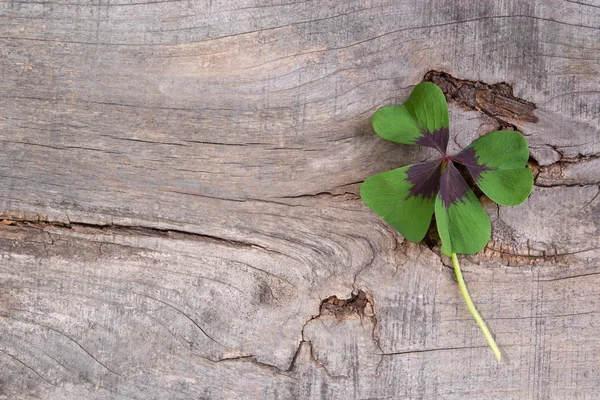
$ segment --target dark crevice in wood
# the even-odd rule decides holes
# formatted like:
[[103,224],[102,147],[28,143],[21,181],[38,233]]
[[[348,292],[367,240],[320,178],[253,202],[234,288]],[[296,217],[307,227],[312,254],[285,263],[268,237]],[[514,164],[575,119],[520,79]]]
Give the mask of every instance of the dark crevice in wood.
[[175,229],[129,225],[109,224],[97,224],[69,221],[68,223],[57,221],[50,221],[39,215],[22,214],[14,212],[0,212],[0,227],[7,226],[28,227],[43,230],[49,228],[84,231],[100,231],[101,233],[116,234],[127,236],[167,237],[173,239],[203,241],[207,241],[217,244],[240,248],[253,249],[258,249],[283,255],[289,257],[275,250],[254,243],[224,238],[211,235]]
[[303,325],[301,333],[301,340],[295,353],[291,363],[287,371],[290,372],[294,369],[299,353],[304,345],[308,345],[310,349],[310,359],[317,365],[331,378],[338,378],[330,374],[326,367],[314,354],[312,342],[305,338],[305,329],[308,324],[324,316],[333,316],[340,321],[350,317],[356,316],[370,320],[373,326],[372,335],[372,339],[377,347],[382,350],[379,339],[377,318],[374,312],[374,308],[372,296],[360,289],[356,289],[348,299],[340,299],[334,295],[328,297],[322,300],[319,309],[319,314],[313,316]]
[[[538,167],[538,173],[535,177],[535,185],[542,187],[556,187],[563,186],[567,187],[578,186],[595,186],[600,184],[600,175],[595,179],[573,179],[568,178],[568,172],[565,176],[565,171],[572,167],[575,164],[588,162],[600,159],[600,155],[594,155],[588,156],[580,155],[576,157],[568,158],[564,157],[560,151],[561,159],[554,163],[549,165]],[[554,146],[551,147],[558,152]]]
[[256,146],[265,146],[272,145],[269,143],[258,142],[238,143],[229,143],[212,141],[194,140],[185,140],[186,143],[204,144],[208,145],[223,146],[241,147]]
[[336,296],[331,296],[323,300],[320,307],[320,312],[319,316],[330,315],[334,315],[338,320],[342,320],[351,316],[358,315],[361,319],[366,318],[372,323],[372,330],[371,334],[374,344],[382,351],[379,335],[379,326],[377,317],[375,313],[375,307],[373,297],[369,294],[360,289],[355,289],[352,293],[350,298],[346,299],[340,299]]
[[358,288],[348,299],[340,299],[334,295],[322,300],[319,309],[319,314],[313,316],[306,321],[301,330],[301,339],[295,352],[287,369],[282,369],[276,366],[257,360],[256,355],[243,355],[218,359],[214,360],[205,357],[201,357],[210,362],[216,363],[233,362],[249,362],[279,375],[283,375],[290,376],[294,371],[303,348],[307,345],[311,361],[325,373],[328,377],[333,379],[342,377],[332,375],[328,370],[325,364],[322,363],[314,353],[312,341],[306,339],[304,331],[308,324],[324,316],[331,315],[335,316],[339,321],[352,316],[356,316],[369,319],[373,324],[373,339],[380,350],[381,348],[377,334],[377,319],[373,312],[373,301],[370,295]]
[[[291,369],[283,370],[273,365],[259,361],[252,355],[242,355],[242,356],[223,358],[219,360],[215,361],[208,359],[206,360],[213,362],[219,363],[226,362],[248,362],[258,366],[266,369],[279,375],[283,375],[287,376]],[[292,366],[294,365],[295,359],[298,355],[300,348],[299,347],[292,361]]]
[[[323,197],[333,197],[337,198],[340,197],[344,197],[350,200],[355,200],[361,197],[356,193],[347,191],[339,192],[339,193],[334,190],[330,191],[324,191],[311,194],[292,195],[288,196],[281,196],[276,199],[294,199],[310,197],[312,198]],[[360,182],[355,182],[344,185],[341,185],[344,187],[356,184],[362,183],[364,181],[358,181]]]
[[288,369],[279,373],[292,373],[296,367],[297,361],[304,347],[308,345],[308,354],[311,362],[323,371],[328,378],[333,379],[343,379],[343,377],[332,375],[325,365],[321,362],[318,359],[314,352],[314,349],[311,341],[302,339],[299,344]]
[[[570,261],[570,256],[590,252],[594,252],[600,249],[600,247],[592,247],[569,251],[559,251],[556,246],[543,250],[533,248],[528,245],[526,248],[519,247],[501,243],[498,245],[492,239],[484,249],[483,256],[487,257],[491,259],[500,260],[505,263],[507,267],[514,265],[518,266],[529,265],[535,265],[539,262],[546,264],[554,264],[567,265]],[[472,257],[468,257],[473,263],[481,264]]]
[[596,186],[600,182],[584,183],[579,182],[567,183],[563,182],[561,183],[543,182],[539,182],[539,181],[534,183],[535,186],[546,188],[565,187],[589,187]]
[[367,307],[372,308],[371,302],[370,302],[366,293],[360,289],[347,299],[340,299],[336,296],[331,296],[323,300],[320,307],[320,316],[327,315],[334,315],[337,319],[341,320],[353,315],[357,315],[363,317],[373,318],[374,317],[371,312],[366,311]]
[[534,123],[538,120],[534,113],[536,106],[532,103],[514,96],[512,86],[504,82],[497,83],[490,85],[482,82],[465,80],[456,78],[444,72],[431,70],[425,74],[423,81],[432,82],[439,86],[448,99],[467,109],[480,111],[496,120],[503,129],[519,130],[507,120],[516,120]]
[[529,159],[527,163],[527,167],[531,169],[533,174],[534,183],[534,185],[540,172],[540,165],[538,161],[530,154],[530,155]]
[[297,361],[302,349],[303,344],[306,343],[304,340],[301,340],[293,356],[290,364],[287,370],[287,372],[292,372],[295,368]]
[[441,240],[438,233],[437,228],[435,213],[434,213],[427,232],[422,242],[424,244],[433,252],[437,254],[439,253],[439,251]]

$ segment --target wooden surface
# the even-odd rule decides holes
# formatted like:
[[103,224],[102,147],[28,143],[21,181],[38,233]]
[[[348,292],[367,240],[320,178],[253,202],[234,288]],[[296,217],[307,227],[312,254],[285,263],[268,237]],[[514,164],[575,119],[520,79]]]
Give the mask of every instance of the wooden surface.
[[[596,399],[600,390],[600,127],[600,2],[560,0],[478,2],[458,1],[179,1],[33,1],[1,0],[0,15],[0,399]],[[482,254],[463,258],[463,271],[473,298],[502,349],[504,360],[498,365],[462,301],[452,271],[435,244],[408,244],[360,201],[357,187],[370,175],[430,157],[428,150],[385,142],[373,133],[369,119],[379,106],[401,103],[431,69],[471,83],[472,102],[451,96],[451,147],[456,151],[489,130],[513,126],[528,136],[537,181],[529,201],[518,208],[499,207],[483,199],[493,222],[493,240]],[[513,112],[516,103],[534,105],[533,116]]]

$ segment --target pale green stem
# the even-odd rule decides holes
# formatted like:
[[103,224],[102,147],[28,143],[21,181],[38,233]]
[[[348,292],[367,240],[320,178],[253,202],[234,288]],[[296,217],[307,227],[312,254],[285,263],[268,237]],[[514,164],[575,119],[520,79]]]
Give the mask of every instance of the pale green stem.
[[452,253],[451,257],[461,293],[466,303],[468,308],[481,330],[484,336],[498,361],[501,359],[501,353],[494,339],[482,318],[475,307],[471,299],[467,288],[461,273],[460,266],[456,254]]

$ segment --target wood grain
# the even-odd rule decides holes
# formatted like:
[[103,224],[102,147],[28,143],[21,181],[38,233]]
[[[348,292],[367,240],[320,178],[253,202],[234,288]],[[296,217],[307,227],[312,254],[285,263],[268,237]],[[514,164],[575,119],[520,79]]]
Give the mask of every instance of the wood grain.
[[[600,3],[568,1],[435,2],[347,1],[343,2],[283,1],[10,1],[0,3],[0,399],[595,399],[600,389],[599,299],[600,293],[600,163]],[[440,257],[437,244],[408,244],[360,202],[358,187],[370,175],[431,157],[427,150],[385,142],[374,134],[369,123],[376,108],[402,102],[428,71],[438,71],[479,88],[471,105],[450,95],[451,151],[458,151],[477,136],[505,125],[521,130],[528,138],[537,179],[531,198],[519,208],[499,207],[483,199],[493,223],[493,238],[486,250],[462,260],[471,295],[503,350],[504,362],[497,364],[463,303],[447,259]],[[528,104],[526,118],[514,109]]]

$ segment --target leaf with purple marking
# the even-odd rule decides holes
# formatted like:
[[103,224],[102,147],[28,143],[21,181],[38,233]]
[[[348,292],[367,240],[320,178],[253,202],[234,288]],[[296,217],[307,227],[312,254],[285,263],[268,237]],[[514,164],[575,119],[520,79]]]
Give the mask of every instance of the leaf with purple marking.
[[417,243],[423,239],[429,227],[434,208],[435,198],[439,188],[441,172],[441,162],[437,160],[430,162],[420,163],[392,170],[370,177],[361,185],[360,192],[363,201],[389,224],[402,234],[406,238]]
[[452,253],[471,254],[476,253],[485,247],[491,236],[491,224],[488,216],[478,200],[454,165],[452,161],[449,161],[440,179],[440,190],[436,199],[435,208],[436,222],[439,235],[442,241],[441,251],[449,257]]
[[465,165],[476,183],[487,196],[500,205],[513,206],[522,203],[529,195],[533,186],[533,178],[531,170],[525,166],[529,157],[529,151],[527,141],[518,131],[496,131],[487,134],[477,139],[461,152],[458,156],[454,157],[456,161]]
[[437,85],[429,82],[424,82],[416,85],[406,102],[401,105],[384,107],[376,111],[373,117],[372,124],[377,134],[385,139],[398,143],[409,144],[419,144],[434,148],[445,154],[449,136],[449,125],[448,108],[444,94]]

